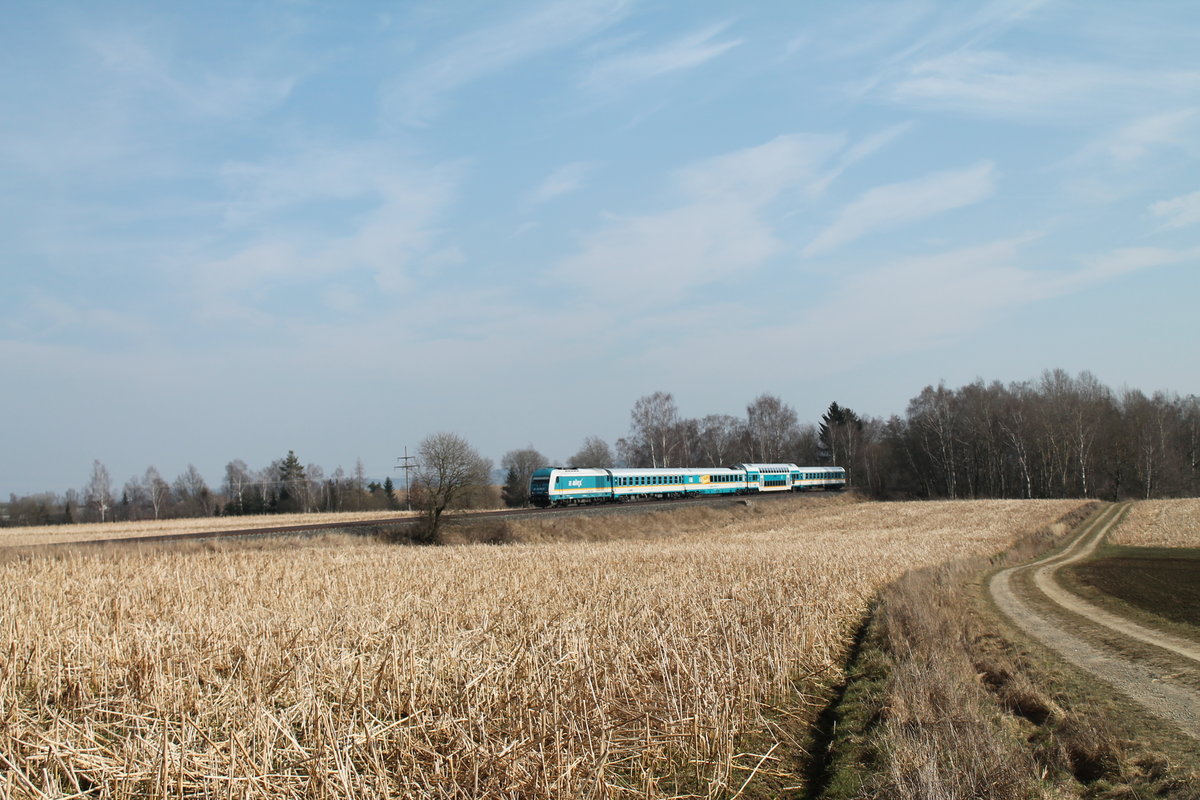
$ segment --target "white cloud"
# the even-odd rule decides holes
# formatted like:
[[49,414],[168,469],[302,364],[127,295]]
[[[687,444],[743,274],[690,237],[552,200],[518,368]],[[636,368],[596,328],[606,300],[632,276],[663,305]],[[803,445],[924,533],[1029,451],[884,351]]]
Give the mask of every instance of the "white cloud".
[[1200,224],[1200,190],[1189,194],[1158,202],[1151,205],[1150,210],[1153,215],[1157,217],[1165,218],[1161,230],[1175,229]]
[[902,260],[877,268],[849,275],[832,301],[805,316],[802,327],[810,330],[837,329],[845,339],[841,343],[849,355],[862,357],[883,347],[913,350],[926,347],[941,337],[980,325],[988,311],[1010,304],[1035,300],[1045,291],[1034,273],[1015,266],[1013,262],[1028,236],[927,256]]
[[913,126],[913,122],[903,122],[889,127],[877,133],[871,135],[849,147],[838,159],[835,165],[823,177],[819,185],[819,191],[823,191],[846,170],[858,162],[867,158],[886,147],[909,131]]
[[1200,260],[1200,247],[1183,250],[1152,247],[1136,247],[1132,248],[1119,248],[1104,254],[1089,256],[1082,259],[1083,268],[1074,273],[1062,276],[1051,285],[1058,292],[1069,291],[1135,272],[1152,268]]
[[387,92],[386,103],[393,117],[409,125],[426,125],[440,112],[447,96],[464,86],[482,78],[502,71],[530,58],[572,45],[619,22],[627,13],[625,0],[558,0],[544,5],[532,13],[489,27],[478,29],[453,39],[432,58],[408,73]]
[[573,162],[560,167],[547,176],[531,194],[530,202],[535,205],[541,204],[553,199],[579,190],[584,186],[586,180],[596,166],[589,162]]
[[589,297],[618,302],[629,308],[673,302],[696,286],[726,280],[742,282],[750,271],[780,251],[783,246],[763,216],[764,208],[786,191],[812,192],[819,171],[839,150],[844,140],[836,136],[787,135],[757,146],[698,162],[679,171],[674,178],[686,202],[668,211],[618,219],[583,239],[582,250],[556,264],[555,271],[560,281],[587,289]]
[[276,66],[267,67],[253,59],[229,55],[224,63],[208,68],[201,74],[191,74],[185,63],[171,57],[153,42],[154,32],[137,32],[127,29],[105,31],[89,30],[78,34],[85,47],[91,51],[101,68],[121,82],[120,88],[132,88],[167,98],[187,113],[208,117],[229,117],[261,114],[283,102],[291,93],[299,76],[298,72]]
[[806,256],[818,255],[870,234],[911,224],[938,214],[982,201],[993,194],[995,181],[993,164],[988,161],[963,170],[934,173],[915,180],[881,186],[871,189],[842,210],[834,222],[813,240],[803,251]]
[[[259,322],[270,320],[254,308],[254,293],[272,285],[302,284],[357,270],[371,274],[377,287],[392,293],[408,287],[410,267],[436,247],[440,234],[436,224],[455,197],[461,166],[424,167],[411,164],[401,156],[373,145],[342,148],[314,147],[265,162],[229,164],[221,171],[232,192],[225,219],[232,234],[251,237],[249,241],[224,255],[201,258],[194,271],[202,317],[229,317]],[[346,213],[346,204],[353,204],[357,213]]]
[[670,73],[698,67],[742,44],[742,39],[715,40],[728,25],[720,24],[700,29],[655,48],[636,52],[627,51],[615,54],[598,63],[588,71],[581,83],[587,88],[604,92],[616,91],[630,85],[652,79]]
[[755,205],[760,205],[772,199],[786,189],[800,185],[810,186],[823,166],[837,153],[844,143],[844,137],[836,135],[790,134],[779,136],[764,144],[700,161],[679,171],[677,180],[687,195],[700,199],[724,199],[733,197]]
[[849,365],[891,353],[919,351],[960,333],[984,327],[1003,311],[1075,293],[1138,271],[1200,259],[1200,248],[1177,250],[1157,248],[1123,248],[1081,259],[1078,268],[1068,271],[1049,271],[1028,266],[1021,252],[1025,245],[1041,237],[1030,235],[895,262],[861,272],[850,273],[830,300],[802,316],[794,331],[833,329],[839,330],[839,351]]
[[1200,90],[1200,72],[1137,70],[1069,60],[1013,55],[1001,52],[960,50],[915,64],[885,90],[891,100],[901,104],[934,109],[947,109],[1003,119],[1050,117],[1077,124],[1082,121],[1081,115],[1098,109],[1119,113],[1136,106],[1148,95],[1190,97]]
[[105,308],[82,301],[71,301],[51,295],[36,288],[23,302],[19,311],[5,321],[5,327],[23,337],[36,338],[66,334],[94,341],[97,336],[111,336],[123,339],[134,340],[142,339],[150,334],[152,326],[136,316],[113,308]]
[[1141,116],[1090,142],[1065,163],[1069,165],[1088,167],[1092,162],[1101,161],[1120,167],[1130,167],[1166,149],[1181,149],[1187,153],[1200,154],[1200,108],[1190,107],[1172,111]]

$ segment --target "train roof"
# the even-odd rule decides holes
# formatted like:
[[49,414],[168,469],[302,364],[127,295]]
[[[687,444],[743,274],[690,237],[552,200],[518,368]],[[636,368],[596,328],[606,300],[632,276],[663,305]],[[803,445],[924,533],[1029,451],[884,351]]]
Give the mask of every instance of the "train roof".
[[674,475],[697,474],[721,474],[739,471],[731,468],[721,467],[665,467],[661,468],[614,468],[609,470],[612,474],[625,476],[638,475]]
[[734,464],[733,468],[738,469],[755,470],[759,471],[770,470],[782,470],[797,471],[801,468],[792,463],[745,463],[743,464]]

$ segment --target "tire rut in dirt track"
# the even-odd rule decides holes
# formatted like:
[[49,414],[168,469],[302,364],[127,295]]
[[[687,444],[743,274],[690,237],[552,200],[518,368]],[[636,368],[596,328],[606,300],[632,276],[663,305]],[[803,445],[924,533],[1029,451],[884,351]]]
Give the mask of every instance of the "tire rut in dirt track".
[[1200,645],[1138,624],[1089,603],[1062,588],[1055,575],[1064,566],[1089,556],[1107,533],[1122,517],[1127,505],[1116,505],[1107,509],[1087,526],[1064,551],[1028,564],[1002,570],[990,580],[989,589],[997,605],[1017,626],[1070,662],[1110,684],[1157,716],[1173,723],[1191,737],[1200,740],[1200,692],[1167,681],[1164,675],[1124,653],[1092,643],[1068,631],[1063,623],[1044,614],[1019,597],[1013,586],[1013,579],[1019,572],[1032,571],[1033,582],[1039,592],[1052,602],[1128,639],[1155,646],[1200,665]]

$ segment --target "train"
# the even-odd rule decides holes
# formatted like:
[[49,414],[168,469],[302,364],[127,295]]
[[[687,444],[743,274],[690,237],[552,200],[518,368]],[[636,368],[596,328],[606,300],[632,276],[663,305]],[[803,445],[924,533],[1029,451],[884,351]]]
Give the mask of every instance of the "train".
[[530,503],[541,508],[573,504],[626,501],[636,499],[662,499],[788,491],[840,491],[846,487],[846,473],[842,467],[763,464],[735,464],[728,467],[642,468],[576,468],[546,467],[533,472],[530,484]]

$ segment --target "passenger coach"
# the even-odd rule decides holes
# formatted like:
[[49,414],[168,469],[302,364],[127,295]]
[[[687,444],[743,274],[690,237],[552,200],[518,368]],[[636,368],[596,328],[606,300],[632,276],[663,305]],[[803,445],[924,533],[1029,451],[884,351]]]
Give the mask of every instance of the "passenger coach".
[[544,468],[533,473],[530,488],[530,502],[537,507],[649,498],[668,499],[704,495],[739,494],[781,491],[825,490],[834,491],[845,488],[845,470],[839,467],[801,467],[794,464],[736,464],[726,468],[584,468]]

